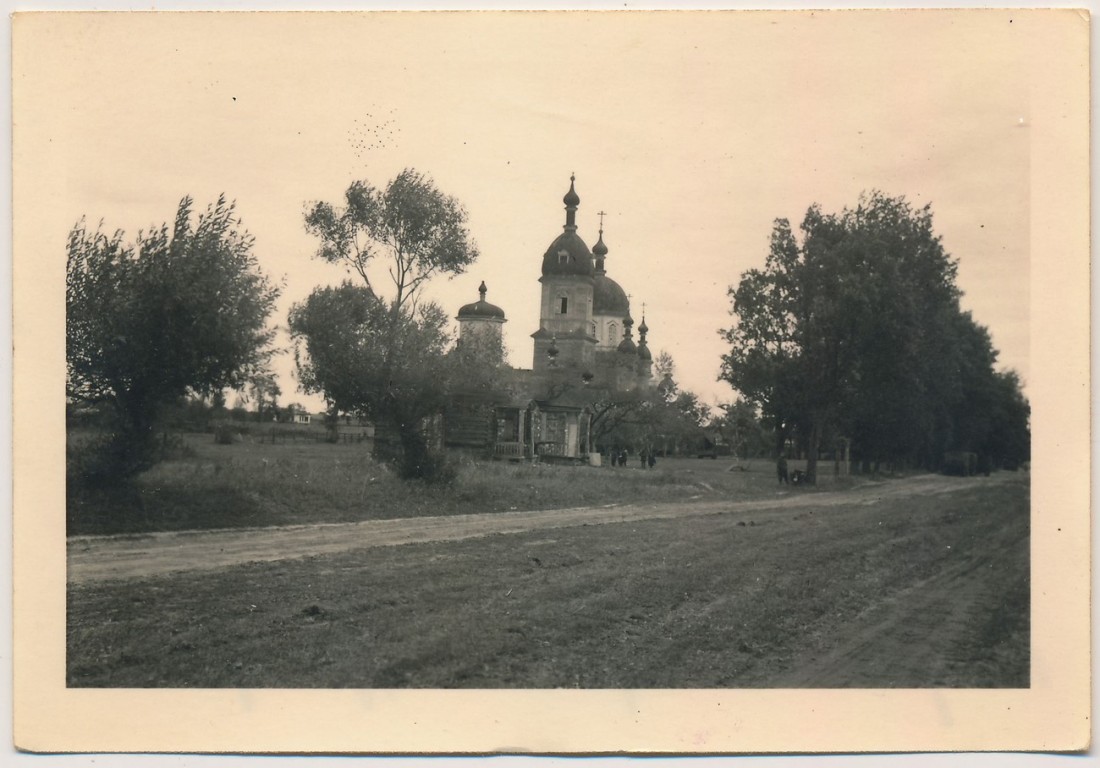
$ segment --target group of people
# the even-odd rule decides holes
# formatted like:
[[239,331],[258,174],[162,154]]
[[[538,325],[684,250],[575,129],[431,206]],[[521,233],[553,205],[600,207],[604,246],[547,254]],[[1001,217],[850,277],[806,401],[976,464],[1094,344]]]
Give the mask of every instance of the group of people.
[[[624,449],[614,448],[610,453],[610,465],[614,467],[616,466],[623,467],[627,466],[628,451]],[[656,463],[656,456],[650,451],[643,449],[638,455],[641,468],[653,468]]]
[[799,485],[806,481],[806,474],[801,470],[796,470],[792,473],[788,473],[787,459],[784,455],[780,455],[777,461],[778,484],[788,484]]

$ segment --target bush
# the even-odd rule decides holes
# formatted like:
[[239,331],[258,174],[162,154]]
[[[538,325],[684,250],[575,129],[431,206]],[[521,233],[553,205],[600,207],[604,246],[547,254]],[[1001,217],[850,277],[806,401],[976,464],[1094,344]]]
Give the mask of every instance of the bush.
[[66,480],[68,489],[75,490],[82,488],[108,488],[122,486],[139,473],[148,469],[158,462],[165,460],[194,458],[195,452],[177,435],[164,434],[140,445],[120,434],[100,433],[83,440],[68,439],[66,446]]
[[66,482],[70,495],[82,488],[101,488],[116,485],[119,478],[128,476],[128,468],[132,462],[128,451],[124,451],[118,439],[109,435],[99,435],[79,442],[70,439],[66,445]]
[[407,446],[393,459],[399,476],[406,480],[420,480],[429,485],[452,485],[457,477],[457,468],[444,451],[431,450],[426,446]]

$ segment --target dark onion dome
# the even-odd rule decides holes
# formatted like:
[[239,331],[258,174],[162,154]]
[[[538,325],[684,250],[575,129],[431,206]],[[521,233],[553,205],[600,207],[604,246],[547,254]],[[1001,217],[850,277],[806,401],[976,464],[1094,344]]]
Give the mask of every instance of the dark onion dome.
[[608,249],[602,238],[602,228],[601,228],[598,241],[592,249],[594,260],[595,275],[600,276],[605,275],[605,258],[608,252]]
[[563,202],[566,206],[573,207],[579,207],[580,199],[576,192],[574,187],[575,175],[571,175],[570,182],[571,180],[570,189],[563,198]]
[[646,324],[644,315],[638,329],[640,338],[638,345],[638,356],[640,360],[652,361],[652,355],[649,349],[645,338],[649,329]]
[[592,276],[594,271],[592,255],[584,241],[572,230],[567,230],[557,237],[548,248],[544,255],[542,266],[542,275],[569,275]]
[[623,319],[624,329],[624,337],[616,349],[622,353],[634,354],[638,351],[632,339],[632,331],[633,321],[629,314]]
[[592,248],[592,253],[596,256],[606,256],[608,252],[608,248],[604,243],[602,237],[602,231],[601,229],[598,241]]
[[629,301],[622,287],[612,279],[602,274],[597,274],[593,282],[593,302],[592,311],[593,315],[629,315]]
[[484,280],[479,287],[480,300],[474,303],[468,304],[460,308],[458,312],[458,319],[462,320],[469,319],[494,319],[503,321],[506,319],[504,311],[500,308],[485,301],[487,290]]

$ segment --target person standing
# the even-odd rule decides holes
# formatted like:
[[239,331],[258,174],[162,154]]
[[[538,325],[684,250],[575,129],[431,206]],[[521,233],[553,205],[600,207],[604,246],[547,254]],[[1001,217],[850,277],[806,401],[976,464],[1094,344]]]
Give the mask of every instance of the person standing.
[[789,484],[787,461],[785,455],[780,454],[777,463],[778,484]]

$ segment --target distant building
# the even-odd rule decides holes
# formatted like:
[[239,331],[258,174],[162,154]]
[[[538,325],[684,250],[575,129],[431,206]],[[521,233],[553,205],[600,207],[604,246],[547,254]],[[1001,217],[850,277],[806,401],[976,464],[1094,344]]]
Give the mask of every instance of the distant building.
[[[449,446],[484,449],[501,458],[555,457],[582,461],[589,455],[592,405],[620,393],[652,386],[652,357],[647,341],[648,328],[643,317],[635,344],[629,298],[621,286],[607,274],[606,264],[609,250],[604,242],[602,222],[596,244],[591,251],[577,232],[576,215],[580,201],[573,176],[565,198],[566,221],[562,233],[555,238],[542,256],[539,326],[533,334],[534,352],[531,369],[503,369],[501,387],[508,395],[477,396],[457,397],[444,418],[444,443]],[[486,301],[487,286],[481,282],[478,301],[458,310],[459,344],[474,344],[487,361],[499,362],[502,355],[502,327],[507,320],[504,310]]]

